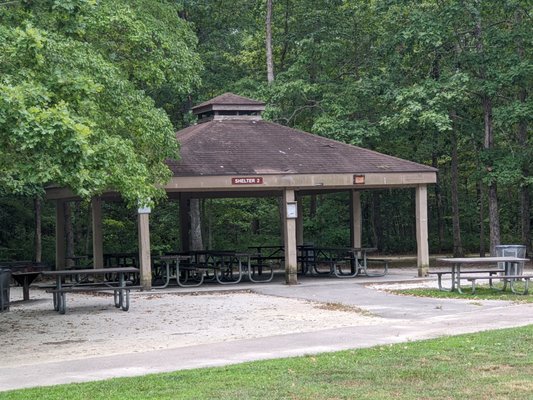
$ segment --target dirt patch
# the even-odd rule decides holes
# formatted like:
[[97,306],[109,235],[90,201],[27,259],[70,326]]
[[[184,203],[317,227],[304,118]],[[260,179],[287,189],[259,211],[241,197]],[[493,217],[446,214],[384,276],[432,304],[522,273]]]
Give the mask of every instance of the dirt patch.
[[373,315],[368,311],[355,306],[346,305],[341,303],[327,302],[329,303],[314,303],[314,307],[318,309],[330,311],[335,311],[353,313],[359,314],[367,316]]
[[[0,357],[3,365],[12,367],[54,361],[81,359],[104,355],[123,354],[184,347],[195,345],[323,330],[325,326],[332,328],[381,324],[383,319],[368,316],[358,308],[334,303],[320,303],[252,293],[248,290],[227,292],[163,293],[132,292],[130,298],[131,307],[127,313],[114,307],[112,296],[96,296],[92,293],[67,293],[67,310],[65,316],[53,311],[52,296],[44,291],[32,290],[32,297],[41,301],[23,302],[15,301],[10,312],[1,314],[0,335],[5,343],[0,348]],[[12,298],[21,297],[20,288],[12,288]]]

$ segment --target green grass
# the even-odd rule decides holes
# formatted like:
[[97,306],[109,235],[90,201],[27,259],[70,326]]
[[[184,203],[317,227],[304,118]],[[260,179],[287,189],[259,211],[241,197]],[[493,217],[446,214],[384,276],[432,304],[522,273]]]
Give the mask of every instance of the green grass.
[[[533,302],[533,295],[531,292],[527,295],[514,294],[507,288],[504,292],[488,288],[488,285],[477,285],[475,294],[471,294],[471,286],[461,286],[463,293],[442,291],[435,288],[420,288],[396,290],[391,291],[396,294],[407,295],[422,297],[445,298],[463,299],[476,301],[477,300],[501,300],[528,303]],[[517,283],[517,290],[522,291],[521,283]],[[533,287],[531,289],[533,292]]]
[[0,393],[0,399],[221,399],[319,399],[533,399],[533,324],[526,327],[485,332],[438,339],[303,357],[247,363],[221,368],[200,369],[132,378],[121,378],[104,381],[24,390]]

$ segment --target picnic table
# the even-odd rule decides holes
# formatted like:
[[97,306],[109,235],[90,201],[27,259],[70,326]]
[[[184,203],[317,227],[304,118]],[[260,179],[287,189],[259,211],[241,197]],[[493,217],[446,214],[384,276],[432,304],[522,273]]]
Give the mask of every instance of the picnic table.
[[[64,315],[66,311],[66,293],[81,292],[92,292],[113,291],[115,307],[120,308],[124,311],[129,311],[129,293],[131,289],[135,289],[140,287],[131,286],[131,282],[126,279],[130,274],[138,274],[140,269],[132,267],[121,267],[117,268],[98,268],[77,270],[76,273],[86,278],[92,278],[92,282],[88,279],[80,279],[80,282],[68,284],[63,284],[63,277],[73,274],[70,270],[42,271],[43,276],[55,278],[55,285],[50,291],[53,295],[54,310]],[[117,279],[112,281],[101,279],[108,274],[115,274]]]
[[1,262],[0,267],[11,269],[11,276],[23,289],[23,301],[28,301],[30,298],[29,290],[31,284],[42,272],[51,268],[48,264],[29,261],[16,261],[14,262]]
[[[460,285],[462,279],[472,282],[473,293],[475,290],[475,284],[476,280],[484,279],[489,280],[489,284],[491,288],[493,287],[492,280],[500,279],[504,281],[504,286],[502,290],[505,290],[508,281],[514,293],[513,282],[518,279],[525,278],[528,282],[530,278],[529,276],[517,273],[519,264],[529,260],[525,258],[511,257],[506,256],[504,257],[473,257],[451,258],[437,258],[437,261],[450,265],[450,270],[440,271],[431,271],[430,274],[437,274],[439,289],[445,291],[455,291],[462,293]],[[501,264],[504,268],[487,268],[467,271],[471,276],[461,275],[463,266],[470,265]],[[451,285],[449,289],[442,286],[442,275],[450,275],[451,279]],[[527,293],[527,285],[524,293]]]
[[[154,269],[153,267],[154,278],[163,280],[162,285],[156,286],[152,286],[152,288],[157,289],[166,288],[169,284],[171,279],[175,279],[179,287],[187,287],[200,286],[203,282],[203,272],[199,274],[194,273],[192,268],[182,265],[184,261],[188,262],[192,256],[181,253],[168,253],[164,255],[152,257]],[[187,283],[190,281],[195,281],[192,283]]]
[[242,280],[243,274],[243,268],[241,258],[242,254],[238,253],[234,250],[202,250],[190,252],[193,257],[192,264],[193,267],[204,271],[204,279],[213,282],[225,285],[238,283]]
[[[367,254],[378,250],[373,247],[316,247],[308,245],[303,245],[298,248],[300,253],[299,260],[302,266],[301,269],[304,274],[308,273],[318,275],[333,275],[339,278],[348,278],[363,275],[371,277],[384,276],[388,271],[388,264],[385,260],[369,259]],[[383,271],[373,273],[369,271],[369,264],[376,262],[383,263]],[[326,271],[320,270],[321,266],[326,266]],[[350,267],[347,272],[345,267],[346,266]]]
[[[272,281],[273,275],[273,267],[266,265],[259,265],[253,261],[259,256],[255,253],[239,252],[232,250],[200,250],[196,251],[170,253],[154,257],[158,278],[162,279],[164,283],[160,286],[154,286],[154,288],[162,288],[167,287],[171,279],[175,279],[179,287],[194,287],[202,285],[205,281],[214,282],[225,285],[237,284],[245,277],[255,283]],[[270,269],[266,274],[264,269]]]

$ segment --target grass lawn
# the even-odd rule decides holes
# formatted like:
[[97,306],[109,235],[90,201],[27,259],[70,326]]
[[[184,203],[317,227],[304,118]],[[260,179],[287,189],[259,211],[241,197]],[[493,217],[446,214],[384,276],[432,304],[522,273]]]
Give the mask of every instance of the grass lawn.
[[533,399],[533,324],[526,327],[485,332],[431,340],[295,358],[255,362],[219,368],[202,369],[78,384],[65,385],[0,393],[0,399],[235,399],[472,399]]
[[[527,295],[520,295],[514,294],[507,288],[505,292],[503,292],[489,288],[488,285],[476,285],[476,290],[475,294],[471,294],[471,285],[467,286],[460,285],[463,293],[442,291],[436,288],[420,288],[396,290],[391,291],[396,294],[409,295],[423,297],[446,298],[452,298],[470,300],[502,300],[527,303],[533,302],[533,284],[532,282],[531,292]],[[522,290],[520,283],[516,285],[518,290]]]

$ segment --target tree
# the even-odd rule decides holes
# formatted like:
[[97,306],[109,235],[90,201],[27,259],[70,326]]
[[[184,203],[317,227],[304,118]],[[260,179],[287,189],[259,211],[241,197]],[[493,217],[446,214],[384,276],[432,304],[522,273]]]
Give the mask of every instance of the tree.
[[266,56],[267,76],[267,80],[270,85],[274,80],[274,70],[272,56],[272,9],[273,7],[272,0],[267,0],[266,21]]
[[178,158],[178,151],[173,128],[168,117],[147,94],[151,94],[157,101],[159,93],[166,90],[183,95],[187,94],[198,81],[199,60],[194,51],[195,38],[178,16],[178,9],[169,3],[140,1],[122,3],[75,0],[68,2],[47,1],[0,7],[0,64],[3,74],[0,78],[0,185],[5,192],[22,193],[30,186],[38,188],[51,183],[68,187],[84,199],[109,190],[117,190],[130,205],[150,204],[165,193],[156,186],[165,182],[170,173],[164,162],[167,158]]

